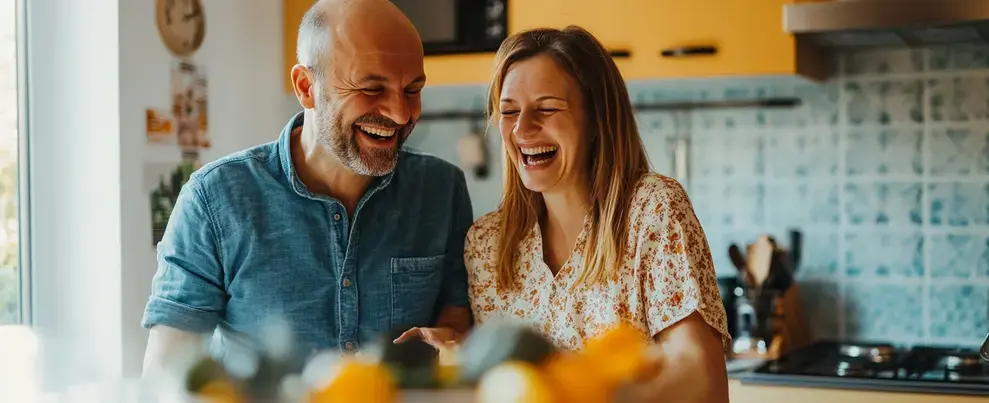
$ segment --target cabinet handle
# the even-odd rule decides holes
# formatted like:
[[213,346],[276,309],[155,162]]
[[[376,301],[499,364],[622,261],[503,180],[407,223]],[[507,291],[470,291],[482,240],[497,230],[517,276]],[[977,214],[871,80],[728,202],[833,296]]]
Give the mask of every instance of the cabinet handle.
[[681,57],[701,55],[712,55],[717,53],[717,49],[713,46],[695,46],[691,47],[681,47],[664,49],[660,52],[661,56],[670,58],[675,57]]
[[609,55],[613,58],[623,58],[623,59],[632,57],[631,56],[631,51],[626,49],[615,49],[609,51]]

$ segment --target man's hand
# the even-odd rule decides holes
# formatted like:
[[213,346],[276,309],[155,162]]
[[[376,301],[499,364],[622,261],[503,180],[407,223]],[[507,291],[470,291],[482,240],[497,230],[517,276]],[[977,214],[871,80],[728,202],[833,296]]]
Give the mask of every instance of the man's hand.
[[408,330],[394,340],[394,343],[400,343],[419,338],[436,348],[442,350],[448,347],[450,343],[459,343],[469,330],[470,326],[470,312],[465,308],[452,306],[448,306],[443,308],[438,317],[434,327],[415,327]]
[[415,327],[408,330],[394,340],[394,343],[403,343],[418,338],[429,344],[438,350],[442,350],[448,347],[449,343],[459,343],[460,336],[452,329],[447,327],[439,328],[431,328]]

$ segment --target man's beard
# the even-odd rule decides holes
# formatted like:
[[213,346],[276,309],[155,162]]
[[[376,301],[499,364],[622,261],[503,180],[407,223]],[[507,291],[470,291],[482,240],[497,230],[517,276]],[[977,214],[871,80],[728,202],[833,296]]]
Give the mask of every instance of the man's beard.
[[319,143],[331,151],[343,165],[360,175],[371,176],[383,176],[393,171],[397,164],[399,151],[402,147],[412,129],[414,122],[404,126],[378,114],[367,114],[357,119],[353,124],[367,123],[386,128],[394,128],[397,132],[393,135],[398,137],[394,149],[388,149],[375,147],[368,150],[361,150],[357,138],[358,134],[352,125],[347,125],[343,120],[340,105],[324,98],[317,101],[316,108],[317,123],[316,127]]

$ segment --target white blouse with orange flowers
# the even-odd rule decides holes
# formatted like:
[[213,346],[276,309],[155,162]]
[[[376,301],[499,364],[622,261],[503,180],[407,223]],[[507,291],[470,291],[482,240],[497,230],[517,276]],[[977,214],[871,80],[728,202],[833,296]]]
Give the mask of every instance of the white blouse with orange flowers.
[[721,334],[723,346],[726,350],[730,342],[709,246],[689,200],[681,185],[673,179],[654,173],[644,175],[636,187],[630,208],[627,244],[622,266],[602,284],[591,287],[570,288],[578,276],[590,223],[587,219],[574,250],[555,276],[543,260],[543,244],[537,223],[521,241],[516,274],[521,287],[514,291],[498,290],[495,267],[499,216],[497,211],[481,217],[468,232],[465,251],[471,306],[478,324],[490,319],[503,318],[526,321],[539,329],[560,347],[574,350],[581,349],[584,341],[623,321],[649,338],[696,311],[711,326]]

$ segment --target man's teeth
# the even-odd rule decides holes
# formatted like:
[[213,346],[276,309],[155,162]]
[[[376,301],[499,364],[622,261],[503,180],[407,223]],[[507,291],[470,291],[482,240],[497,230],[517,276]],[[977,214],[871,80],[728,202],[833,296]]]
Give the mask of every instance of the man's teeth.
[[536,155],[555,151],[559,148],[556,146],[543,146],[539,147],[520,147],[521,152],[526,155]]
[[367,126],[357,125],[361,130],[367,133],[372,134],[383,137],[392,137],[395,133],[395,129],[380,129]]

